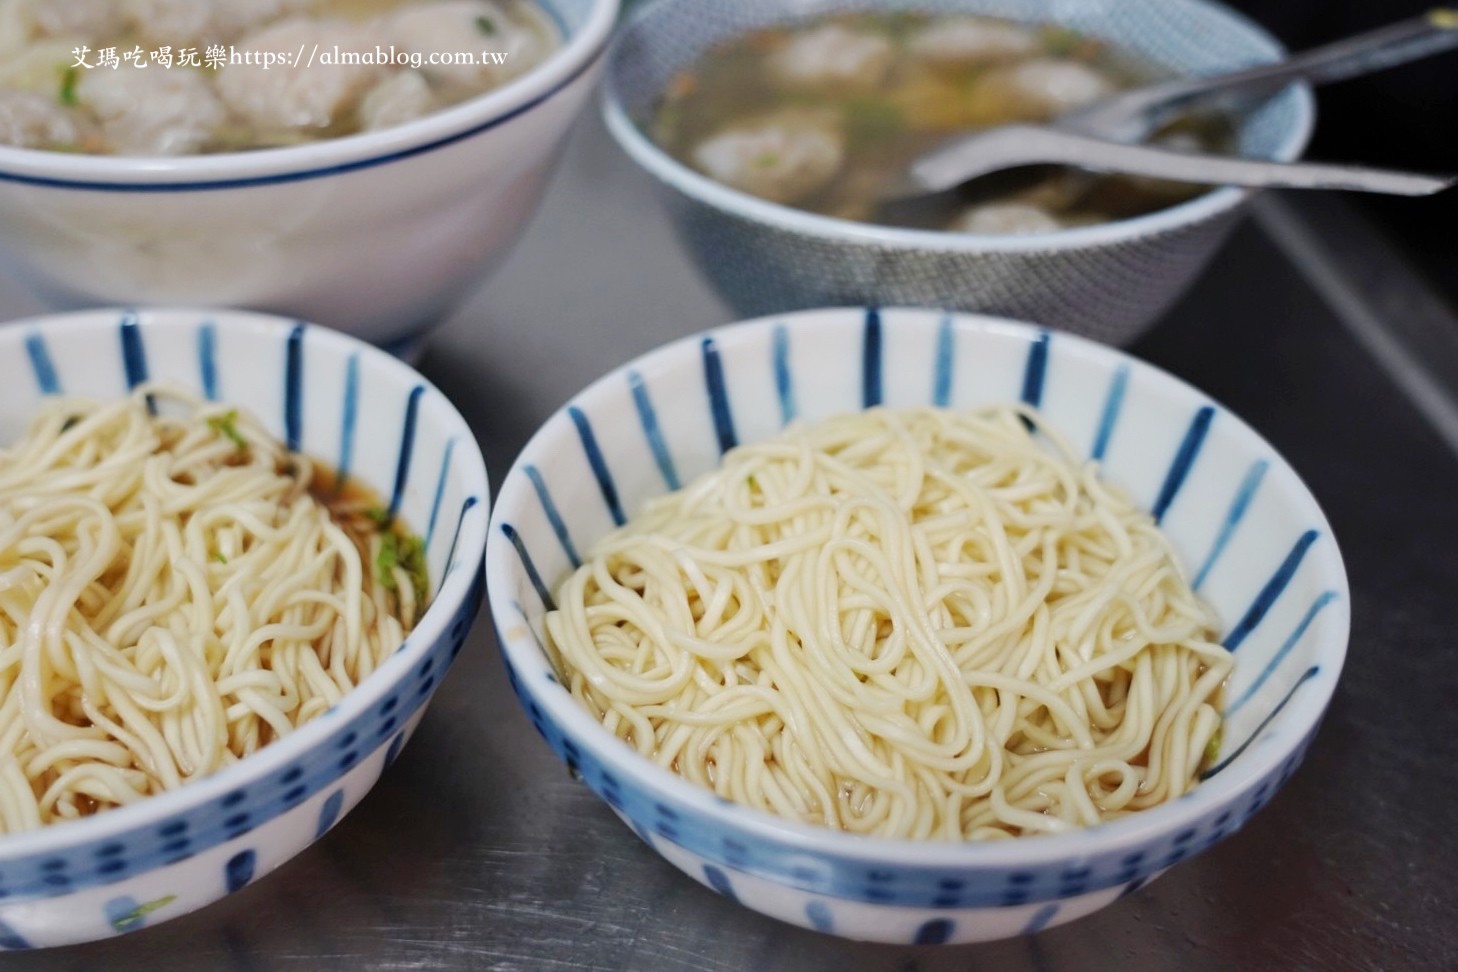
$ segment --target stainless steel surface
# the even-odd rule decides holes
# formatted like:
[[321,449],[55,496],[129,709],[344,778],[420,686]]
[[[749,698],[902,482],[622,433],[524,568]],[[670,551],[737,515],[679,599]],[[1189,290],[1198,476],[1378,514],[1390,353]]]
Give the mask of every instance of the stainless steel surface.
[[1296,53],[1276,62],[1204,77],[1174,79],[1113,95],[1059,119],[1058,127],[1122,141],[1140,141],[1196,102],[1205,103],[1220,99],[1249,99],[1271,94],[1287,84],[1299,81],[1315,85],[1349,79],[1404,64],[1458,47],[1458,11],[1440,8],[1419,16]]
[[[1458,968],[1458,912],[1451,884],[1458,865],[1452,796],[1458,787],[1458,670],[1450,661],[1457,616],[1458,459],[1341,323],[1328,302],[1344,298],[1315,289],[1257,225],[1238,231],[1203,281],[1135,351],[1192,380],[1242,414],[1292,460],[1323,504],[1347,555],[1353,590],[1354,636],[1346,673],[1307,763],[1243,831],[1094,916],[1031,938],[957,949],[872,947],[833,939],[767,920],[693,883],[647,848],[558,763],[519,710],[504,679],[489,621],[483,616],[412,742],[368,798],[320,843],[273,874],[203,912],[108,942],[62,950],[0,955],[4,972],[191,969],[254,970],[798,970],[1433,969]],[[616,363],[669,339],[729,318],[680,252],[643,176],[612,147],[594,118],[578,131],[543,211],[507,267],[437,335],[422,365],[478,430],[495,482],[534,428],[569,395]],[[1357,295],[1384,313],[1409,283],[1397,271],[1361,281]],[[1344,222],[1328,256],[1360,266],[1375,242]],[[7,287],[0,306],[6,317],[37,308]]]
[[887,193],[887,198],[899,198],[916,193],[936,193],[950,190],[976,178],[1009,169],[1038,164],[1064,164],[1095,171],[1120,173],[1198,184],[1307,189],[1333,189],[1410,196],[1428,196],[1452,185],[1458,178],[1351,165],[1310,162],[1282,162],[1216,154],[1172,150],[1151,145],[1127,144],[1051,126],[1031,125],[1003,125],[958,138],[923,155],[913,162],[904,183]]

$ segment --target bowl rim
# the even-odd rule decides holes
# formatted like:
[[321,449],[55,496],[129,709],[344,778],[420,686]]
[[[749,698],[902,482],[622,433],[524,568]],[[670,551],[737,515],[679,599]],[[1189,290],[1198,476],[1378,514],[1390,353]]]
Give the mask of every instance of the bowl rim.
[[[674,356],[695,361],[702,340],[713,337],[725,353],[734,338],[806,318],[839,315],[836,326],[860,326],[866,307],[824,307],[753,318],[712,328],[662,344],[608,371],[554,410],[523,447],[502,481],[492,512],[485,562],[487,600],[503,659],[516,673],[520,690],[543,708],[565,737],[652,797],[686,808],[729,832],[838,859],[916,869],[977,870],[1037,866],[1073,859],[1087,860],[1130,849],[1196,825],[1256,787],[1316,731],[1339,681],[1350,639],[1350,587],[1342,556],[1331,526],[1314,495],[1285,457],[1238,415],[1181,378],[1125,352],[1067,332],[1055,332],[1064,353],[1114,367],[1124,365],[1156,386],[1160,396],[1193,396],[1216,407],[1252,445],[1270,456],[1272,476],[1328,539],[1319,552],[1328,584],[1338,595],[1326,630],[1333,632],[1322,652],[1325,661],[1312,689],[1283,706],[1299,728],[1290,747],[1251,747],[1211,780],[1202,781],[1179,798],[1106,823],[1067,832],[1005,841],[916,840],[859,835],[778,817],[756,807],[732,803],[649,761],[609,732],[559,684],[523,613],[508,598],[521,567],[501,528],[536,495],[523,468],[548,450],[548,440],[568,430],[567,409],[610,397],[629,370],[648,374]],[[884,320],[915,315],[929,323],[948,319],[964,332],[1011,335],[1031,342],[1048,330],[1033,324],[993,315],[927,308],[890,306],[879,308]]]
[[[672,157],[643,132],[631,118],[619,95],[615,69],[628,36],[648,19],[670,9],[680,0],[649,0],[628,17],[608,50],[606,73],[599,95],[599,110],[610,133],[627,154],[650,173],[684,195],[744,219],[792,233],[899,250],[1020,253],[1057,251],[1107,245],[1170,232],[1234,209],[1255,194],[1256,190],[1231,186],[1218,187],[1186,201],[1139,216],[1042,233],[1022,235],[967,233],[886,226],[822,215],[762,199],[715,181]],[[1270,156],[1275,161],[1289,162],[1301,157],[1315,126],[1315,97],[1309,85],[1300,82],[1285,89],[1296,97],[1297,122]],[[1216,0],[1163,0],[1169,4],[1208,9],[1225,18],[1232,29],[1242,31],[1262,49],[1262,60],[1277,60],[1287,52],[1279,40],[1252,19]],[[892,0],[891,6],[915,5],[911,0]],[[795,10],[786,10],[786,21],[793,18]]]
[[[547,101],[591,71],[606,52],[621,0],[589,0],[591,6],[581,27],[540,64],[502,85],[454,105],[395,126],[290,146],[197,155],[169,156],[127,156],[68,153],[0,145],[0,181],[62,189],[121,192],[195,191],[238,188],[315,179],[399,161],[462,141],[505,123]],[[562,34],[560,14],[545,0],[541,5]]]
[[[400,683],[445,634],[458,609],[467,602],[483,556],[489,521],[484,515],[467,513],[457,543],[459,568],[443,578],[424,615],[402,643],[365,679],[345,693],[326,718],[315,718],[288,735],[205,777],[130,804],[85,817],[0,836],[0,862],[55,852],[124,834],[209,802],[280,770],[365,713]],[[137,315],[144,332],[189,329],[203,320],[225,330],[281,343],[302,321],[251,311],[182,307],[128,309],[118,307],[29,316],[0,324],[0,341],[37,329],[44,335],[112,329],[123,315]],[[411,366],[366,342],[323,326],[305,323],[307,347],[343,361],[352,354],[406,388],[423,385],[445,410],[442,415],[457,436],[453,465],[471,493],[479,493],[481,508],[490,506],[489,477],[479,445],[464,417],[446,395]]]

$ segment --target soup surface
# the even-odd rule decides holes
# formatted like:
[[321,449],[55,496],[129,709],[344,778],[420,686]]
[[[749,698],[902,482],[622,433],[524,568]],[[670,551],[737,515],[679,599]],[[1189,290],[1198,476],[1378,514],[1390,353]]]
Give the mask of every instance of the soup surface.
[[0,0],[0,143],[54,151],[131,155],[181,155],[281,146],[395,126],[498,87],[541,63],[561,42],[555,26],[532,0]]
[[[652,137],[676,158],[720,182],[765,199],[837,218],[975,233],[1037,233],[1139,215],[1198,195],[1202,187],[1044,167],[976,181],[957,197],[924,210],[882,211],[876,202],[915,159],[950,137],[1003,123],[1047,121],[1127,87],[1156,78],[1156,70],[1102,41],[1055,26],[1032,26],[980,16],[860,11],[759,30],[718,45],[670,82],[650,126]],[[1217,118],[1182,119],[1155,137],[1156,143],[1184,150],[1217,150],[1229,143],[1230,128]]]

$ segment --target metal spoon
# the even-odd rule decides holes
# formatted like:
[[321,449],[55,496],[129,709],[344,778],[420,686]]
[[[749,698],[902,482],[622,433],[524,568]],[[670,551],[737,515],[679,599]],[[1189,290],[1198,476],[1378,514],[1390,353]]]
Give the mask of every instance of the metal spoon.
[[1199,101],[1268,94],[1294,80],[1322,83],[1357,76],[1458,47],[1458,10],[1442,10],[1298,54],[1280,62],[1203,78],[1178,79],[1114,95],[1044,125],[1020,124],[999,126],[956,138],[921,157],[911,165],[905,178],[883,192],[883,200],[891,202],[952,190],[973,178],[1016,167],[1050,163],[1192,183],[1260,187],[1341,189],[1418,196],[1436,193],[1458,181],[1458,176],[1440,176],[1355,166],[1304,162],[1283,163],[1256,159],[1180,151],[1135,144]]
[[1453,185],[1458,176],[1425,174],[1350,165],[1303,162],[1284,163],[1250,158],[1190,152],[1118,142],[1048,126],[1004,124],[931,151],[914,162],[904,183],[893,187],[882,196],[887,201],[952,190],[976,177],[1023,166],[1054,163],[1103,172],[1115,172],[1187,183],[1257,187],[1352,190],[1410,196],[1430,195]]
[[1202,77],[1178,78],[1118,93],[1069,113],[1053,123],[1057,128],[1130,143],[1143,140],[1197,102],[1248,101],[1274,93],[1295,80],[1317,85],[1365,75],[1437,54],[1458,47],[1458,9],[1441,9],[1301,52],[1275,62]]

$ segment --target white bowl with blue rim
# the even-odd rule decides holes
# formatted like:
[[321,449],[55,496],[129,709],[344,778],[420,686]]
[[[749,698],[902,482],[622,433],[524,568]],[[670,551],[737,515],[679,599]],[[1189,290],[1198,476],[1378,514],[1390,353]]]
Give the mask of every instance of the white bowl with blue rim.
[[[616,369],[572,399],[532,437],[499,489],[486,553],[488,597],[509,677],[528,715],[554,750],[648,845],[696,880],[745,905],[788,922],[851,938],[906,944],[979,941],[1038,931],[1104,907],[1243,826],[1296,770],[1318,726],[1342,667],[1349,630],[1349,590],[1337,545],[1318,505],[1293,470],[1256,432],[1201,392],[1151,365],[1084,339],[1002,319],[919,309],[830,309],[753,320],[677,341]],[[1226,691],[1224,728],[1217,761],[1191,793],[1167,804],[1079,832],[990,843],[955,844],[869,838],[793,822],[725,801],[647,760],[602,727],[561,685],[541,645],[553,590],[596,540],[655,497],[714,467],[727,447],[772,437],[791,421],[810,421],[879,404],[966,407],[1018,401],[1038,406],[1081,455],[1102,461],[1104,473],[1160,519],[1199,593],[1214,607],[1237,664]]]
[[[1276,59],[1284,52],[1278,41],[1244,17],[1210,0],[1133,0],[1049,3],[1033,0],[654,0],[625,22],[609,54],[601,107],[610,132],[633,160],[659,181],[679,235],[707,278],[743,317],[803,308],[860,304],[937,306],[991,313],[1038,321],[1114,344],[1130,343],[1188,286],[1236,222],[1252,192],[1227,186],[1144,216],[1030,236],[969,234],[873,225],[813,214],[726,187],[675,159],[654,143],[645,130],[668,81],[713,44],[754,29],[830,12],[897,9],[972,12],[1034,23],[1056,18],[1057,23],[1109,41],[1173,75],[1206,74]],[[1292,86],[1237,120],[1238,154],[1285,161],[1299,157],[1314,125],[1314,100],[1305,86]]]
[[0,263],[55,309],[111,304],[248,307],[322,323],[411,355],[424,335],[504,258],[535,210],[567,132],[596,82],[619,0],[534,0],[556,22],[564,42],[542,64],[504,85],[458,105],[391,128],[288,147],[194,156],[155,158],[82,155],[0,146]]
[[251,411],[278,439],[374,489],[426,543],[432,603],[402,646],[325,715],[207,778],[128,806],[32,831],[0,836],[0,951],[60,945],[117,935],[187,913],[260,879],[323,835],[363,797],[402,748],[462,644],[482,599],[481,563],[487,527],[488,483],[484,463],[470,428],[446,398],[414,370],[371,345],[323,328],[253,313],[176,310],[129,312],[102,310],[36,318],[0,326],[0,442],[14,442],[45,397],[64,393],[107,401],[148,379],[173,383]]

